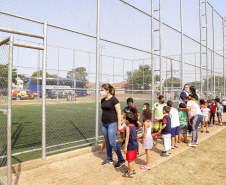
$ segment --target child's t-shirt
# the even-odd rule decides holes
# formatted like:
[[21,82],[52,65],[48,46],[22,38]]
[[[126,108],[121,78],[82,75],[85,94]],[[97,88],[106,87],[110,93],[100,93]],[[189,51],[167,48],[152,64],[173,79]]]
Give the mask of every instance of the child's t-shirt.
[[163,118],[163,120],[162,125],[166,124],[166,127],[162,130],[162,134],[166,135],[164,134],[170,134],[171,132],[171,119],[169,115],[165,115]]
[[209,108],[211,110],[212,109],[212,105],[208,105],[207,108]]
[[127,148],[128,151],[132,151],[137,149],[138,145],[137,141],[137,137],[136,128],[134,124],[133,126],[129,126],[129,131],[130,129],[129,134],[129,140]]
[[203,108],[201,109],[202,111],[203,116],[207,117],[208,119],[210,110],[209,108]]
[[201,111],[204,107],[204,105],[201,105],[200,108]]
[[170,112],[171,116],[172,116],[171,119],[171,128],[174,128],[180,126],[179,114],[178,113],[177,109],[173,108],[172,108]]
[[217,109],[218,107],[217,112],[220,113],[221,113],[221,106],[219,102],[217,104]]
[[214,114],[216,113],[217,105],[215,103],[213,106],[212,104],[211,113],[215,113]]
[[187,111],[179,111],[180,125],[186,125],[187,127],[188,123],[188,116]]

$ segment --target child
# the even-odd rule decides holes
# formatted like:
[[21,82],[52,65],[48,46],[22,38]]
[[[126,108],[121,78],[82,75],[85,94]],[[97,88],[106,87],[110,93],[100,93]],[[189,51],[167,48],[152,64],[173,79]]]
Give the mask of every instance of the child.
[[149,170],[151,169],[151,165],[150,160],[151,156],[150,149],[152,149],[153,145],[153,139],[151,134],[152,122],[152,114],[151,110],[147,109],[146,108],[143,112],[143,118],[145,121],[143,126],[142,135],[141,144],[143,144],[143,149],[145,149],[146,155],[146,164],[141,165],[140,168],[140,169],[144,169]]
[[179,130],[180,122],[179,117],[177,109],[173,108],[173,103],[170,99],[167,103],[167,107],[168,106],[171,108],[170,113],[172,117],[171,118],[171,149],[179,148],[178,147],[177,145],[178,141]]
[[208,123],[210,115],[210,111],[208,107],[207,109],[207,102],[204,102],[204,106],[201,110],[203,114],[203,121],[204,123],[202,124],[202,128],[201,133],[205,132],[204,131],[204,125],[205,123],[206,129],[206,133],[209,133],[208,128]]
[[[128,98],[126,102],[127,102],[127,106],[122,110],[122,118],[121,116],[122,122],[122,127],[125,128],[126,126],[126,124],[124,122],[124,118],[127,112],[128,114],[130,111],[131,106],[132,107],[134,103],[133,98]],[[124,131],[120,132],[122,144],[120,145],[123,146],[125,142],[124,137],[124,133],[122,132]],[[137,115],[138,121],[140,118],[139,112],[138,111],[137,113],[138,117]]]
[[134,160],[137,159],[137,146],[138,148],[137,137],[136,128],[134,124],[134,123],[136,120],[135,116],[133,113],[130,113],[126,114],[126,137],[125,142],[124,153],[126,153],[126,159],[128,162],[129,171],[128,169],[123,176],[123,177],[127,177],[132,178],[135,173],[136,175],[135,169],[134,171],[135,164]]
[[[187,111],[179,111],[180,126],[179,129],[179,143],[181,140],[183,134],[184,142],[185,143],[187,143],[187,137],[188,121],[188,115]],[[180,103],[179,106],[179,108],[186,108],[186,104],[184,103]]]
[[213,127],[214,125],[215,119],[215,115],[217,107],[215,100],[212,100],[211,109],[210,122],[211,123],[212,118],[213,120]]
[[[138,131],[141,126],[141,124],[138,119],[138,111],[136,107],[136,105],[134,105],[130,108],[130,112],[134,114],[135,115],[135,119],[136,119],[134,123],[134,125],[136,126],[136,130],[138,133]],[[137,156],[139,153],[139,144],[137,150]]]
[[[150,106],[149,103],[144,103],[143,106],[143,111],[146,109],[150,110]],[[145,122],[144,118],[143,121],[144,122]]]
[[[204,107],[204,104],[205,100],[204,99],[200,99],[200,109],[201,111]],[[201,128],[205,127],[204,126],[204,118],[201,123]],[[203,133],[203,130],[200,132]]]
[[[211,111],[212,107],[212,101],[210,100],[206,101],[208,102],[207,108]],[[208,125],[210,125],[210,120],[209,118]]]
[[222,121],[221,127],[223,124],[223,120],[222,119],[223,117],[224,107],[222,103],[223,102],[220,102],[221,108],[221,123]]
[[164,150],[166,151],[160,156],[166,157],[164,156],[169,156],[171,147],[171,119],[170,112],[171,108],[168,106],[164,106],[163,108],[163,112],[165,116],[164,115],[162,124],[163,125],[160,130],[162,132],[163,140]]
[[217,103],[217,115],[218,121],[218,125],[222,125],[221,118],[221,113],[222,111],[221,110],[220,99],[218,98],[215,99]]
[[143,110],[148,109],[150,109],[150,107],[149,103],[144,103],[143,106]]

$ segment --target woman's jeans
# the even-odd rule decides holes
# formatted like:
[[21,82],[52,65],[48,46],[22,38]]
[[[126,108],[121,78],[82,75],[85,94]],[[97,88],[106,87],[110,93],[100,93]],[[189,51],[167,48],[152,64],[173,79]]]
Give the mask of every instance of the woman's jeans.
[[199,124],[203,121],[203,116],[201,115],[196,115],[191,118],[192,133],[192,143],[195,144],[197,143],[198,135],[198,128]]
[[110,123],[104,124],[106,123],[101,123],[102,130],[106,143],[107,155],[108,159],[112,159],[112,150],[113,148],[116,153],[118,157],[118,161],[124,160],[124,159],[122,155],[121,150],[119,146],[116,141],[117,136],[116,133],[118,129],[118,123],[116,122],[112,122],[114,123]]

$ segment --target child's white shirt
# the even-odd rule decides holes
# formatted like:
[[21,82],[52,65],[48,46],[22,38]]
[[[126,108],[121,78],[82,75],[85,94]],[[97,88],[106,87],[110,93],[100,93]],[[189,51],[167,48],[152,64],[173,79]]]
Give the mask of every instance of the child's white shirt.
[[174,128],[180,126],[180,123],[179,114],[177,110],[178,109],[172,108],[170,112],[171,116],[172,116],[171,119],[171,128]]
[[210,109],[208,108],[202,108],[201,111],[202,111],[202,115],[208,118],[209,116]]

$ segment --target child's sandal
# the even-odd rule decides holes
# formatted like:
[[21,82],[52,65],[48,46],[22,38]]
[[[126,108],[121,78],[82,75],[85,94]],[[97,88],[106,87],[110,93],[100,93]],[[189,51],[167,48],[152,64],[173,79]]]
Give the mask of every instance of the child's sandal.
[[[134,171],[133,169],[133,175],[137,174],[136,173],[135,169]],[[129,170],[128,170],[124,173],[129,173]]]
[[140,169],[151,170],[151,166],[147,167],[149,166],[143,165],[145,166],[140,167]]
[[122,177],[133,178],[133,174],[128,173],[124,173],[126,174],[122,175]]

